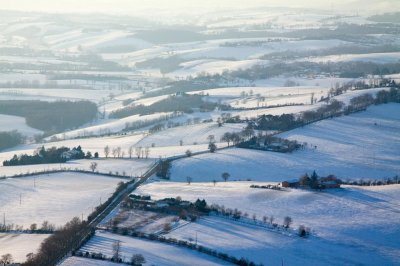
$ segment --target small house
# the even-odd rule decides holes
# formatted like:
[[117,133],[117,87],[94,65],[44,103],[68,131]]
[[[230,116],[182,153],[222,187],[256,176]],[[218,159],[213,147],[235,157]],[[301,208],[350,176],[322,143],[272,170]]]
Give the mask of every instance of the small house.
[[298,187],[299,185],[299,181],[297,179],[293,179],[295,180],[284,181],[281,183],[282,187],[290,188],[291,187]]
[[321,177],[319,181],[321,187],[324,188],[340,188],[341,181],[337,177],[333,175],[330,175],[326,177]]

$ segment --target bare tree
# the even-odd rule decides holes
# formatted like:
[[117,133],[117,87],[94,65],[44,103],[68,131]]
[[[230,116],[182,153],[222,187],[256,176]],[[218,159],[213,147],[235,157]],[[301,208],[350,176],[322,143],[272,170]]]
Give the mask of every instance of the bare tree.
[[97,162],[91,162],[90,167],[90,168],[92,171],[93,172],[96,170],[98,165]]
[[145,263],[146,263],[146,261],[143,255],[141,254],[134,254],[131,259],[131,264],[135,266],[139,266]]
[[135,149],[135,153],[138,159],[140,158],[142,151],[142,147],[136,147]]
[[263,218],[262,219],[264,224],[267,222],[268,218],[267,216],[263,216]]
[[275,218],[273,218],[275,217],[271,215],[269,219],[270,224],[273,224]]
[[284,218],[283,226],[284,224],[284,227],[289,228],[293,221],[291,217],[287,216]]
[[187,179],[187,183],[190,185],[192,181],[192,177],[188,176],[185,178]]
[[121,147],[117,147],[117,150],[116,148],[118,158],[122,157],[121,156]]
[[1,264],[6,265],[13,263],[13,258],[11,254],[9,253],[2,255],[0,261]]
[[128,150],[129,158],[132,158],[133,150],[133,146],[130,146]]
[[225,182],[229,179],[230,175],[229,173],[225,172],[223,173],[221,174],[223,175],[221,175],[223,179]]
[[118,152],[116,148],[115,147],[112,151],[113,157],[116,158],[118,154]]
[[216,186],[217,181],[214,179],[213,182],[214,186]]
[[104,147],[104,153],[106,158],[108,158],[110,151],[110,149],[108,145]]
[[209,135],[207,138],[207,140],[210,142],[208,143],[213,143],[215,140],[215,136],[213,135]]
[[145,154],[145,155],[146,160],[149,156],[150,152],[150,147],[146,147],[144,152]]
[[116,262],[117,261],[120,259],[121,246],[121,242],[122,241],[118,240],[114,242],[112,246],[113,252],[113,258]]
[[231,139],[232,141],[232,134],[230,132],[226,132],[226,134],[225,132],[221,138],[221,141],[223,141],[227,142],[229,148],[230,144]]

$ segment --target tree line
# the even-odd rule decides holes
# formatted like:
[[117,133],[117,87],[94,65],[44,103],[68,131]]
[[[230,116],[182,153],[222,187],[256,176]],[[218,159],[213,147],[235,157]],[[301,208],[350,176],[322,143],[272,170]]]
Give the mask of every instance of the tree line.
[[[36,151],[35,151],[34,155],[30,155],[24,154],[17,156],[16,154],[9,160],[3,161],[3,166],[12,166],[23,165],[40,164],[63,163],[69,160],[86,159],[92,158],[92,154],[89,151],[85,154],[80,145],[71,149],[67,147],[61,147],[59,148],[53,147],[46,149],[43,146]],[[94,155],[95,158],[98,158],[98,154],[97,151]]]
[[15,146],[19,144],[21,144],[25,141],[25,137],[20,133],[16,130],[12,130],[14,131],[0,132],[0,151],[4,149],[10,148]]
[[218,107],[224,110],[231,108],[229,106],[211,102],[204,101],[202,96],[196,95],[183,94],[179,95],[171,96],[166,99],[156,102],[148,106],[143,105],[131,106],[126,107],[112,112],[110,115],[111,118],[123,118],[128,116],[137,115],[146,115],[155,113],[160,112],[177,112],[192,113],[194,108],[198,108],[201,111],[211,111]]
[[12,100],[5,101],[0,101],[0,113],[3,114],[25,117],[27,125],[47,132],[59,132],[68,129],[75,128],[93,120],[97,114],[97,107],[95,103],[88,101],[63,101],[49,102],[33,100],[26,101]]

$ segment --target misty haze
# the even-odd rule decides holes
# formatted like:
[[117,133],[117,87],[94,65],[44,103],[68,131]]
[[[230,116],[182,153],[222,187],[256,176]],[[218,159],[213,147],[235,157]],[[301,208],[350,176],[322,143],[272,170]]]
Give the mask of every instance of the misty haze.
[[185,265],[190,266],[228,265],[259,266],[400,265],[400,2],[396,0],[281,1],[275,0],[228,1],[196,0],[79,0],[0,0],[0,265],[51,266]]

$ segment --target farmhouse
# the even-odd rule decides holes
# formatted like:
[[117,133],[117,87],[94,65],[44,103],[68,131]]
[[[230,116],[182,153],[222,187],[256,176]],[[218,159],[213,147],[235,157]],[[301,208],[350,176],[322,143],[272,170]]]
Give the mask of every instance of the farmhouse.
[[[315,178],[316,181],[312,182],[312,179],[307,176],[304,182],[304,175],[303,177],[299,179],[295,179],[281,182],[281,186],[287,188],[293,188],[302,187],[306,188],[323,189],[327,189],[340,188],[341,180],[337,178],[337,177],[333,175],[329,175],[326,177],[317,177],[317,174]],[[302,181],[300,180],[303,179]]]
[[299,180],[295,179],[288,181],[284,181],[280,184],[282,184],[282,187],[298,187],[299,185]]
[[330,175],[326,177],[321,177],[319,180],[319,184],[321,188],[340,188],[340,180],[335,177],[337,176],[331,175]]

